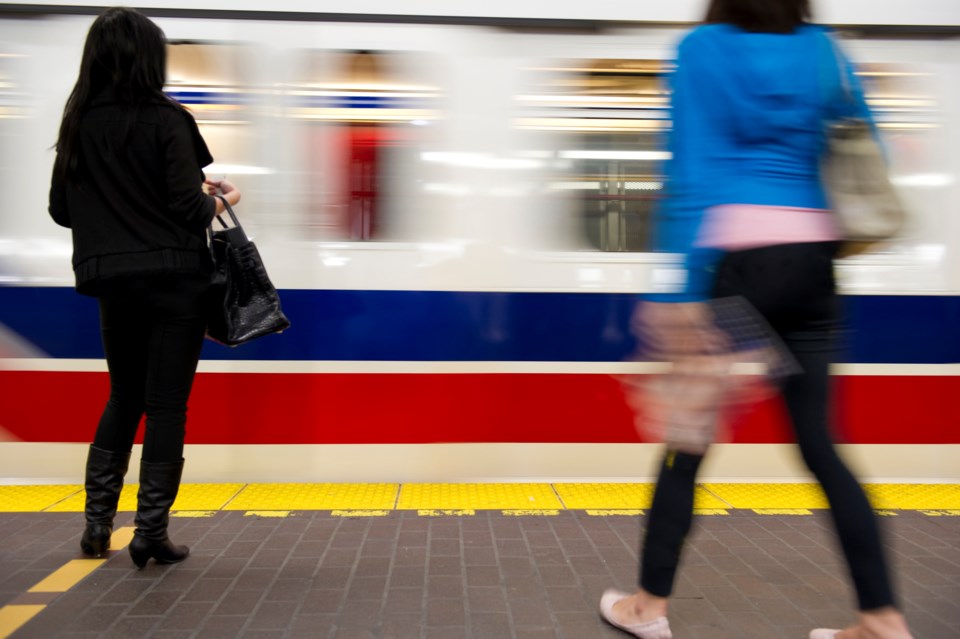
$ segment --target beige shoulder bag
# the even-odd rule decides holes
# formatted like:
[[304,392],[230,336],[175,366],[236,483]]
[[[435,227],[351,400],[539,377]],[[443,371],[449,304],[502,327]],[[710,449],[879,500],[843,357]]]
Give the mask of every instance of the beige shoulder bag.
[[[884,154],[870,123],[863,117],[845,117],[826,123],[827,145],[821,163],[821,175],[829,201],[844,239],[849,243],[868,244],[893,238],[904,228],[907,214],[890,179]],[[854,100],[843,58],[833,38],[825,36],[830,44],[830,54],[840,75],[844,98],[852,104]]]

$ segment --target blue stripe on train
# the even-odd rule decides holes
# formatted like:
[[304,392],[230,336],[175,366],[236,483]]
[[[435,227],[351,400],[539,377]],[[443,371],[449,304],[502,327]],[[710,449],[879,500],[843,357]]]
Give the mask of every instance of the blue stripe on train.
[[[426,99],[414,97],[380,96],[311,96],[295,96],[288,98],[286,103],[301,108],[395,108],[425,108],[428,103]],[[167,95],[186,105],[244,105],[256,103],[256,95],[233,92],[216,92],[181,90],[168,90]]]
[[[636,296],[625,294],[587,293],[530,293],[333,290],[283,290],[283,307],[293,324],[283,335],[270,336],[234,349],[206,343],[203,356],[208,359],[279,360],[485,361],[621,361],[629,356],[635,345],[628,331],[628,319]],[[852,296],[845,298],[848,320],[853,328],[845,361],[856,363],[960,363],[960,296]],[[69,288],[0,287],[0,321],[50,355],[59,358],[102,358],[96,301],[79,295]]]

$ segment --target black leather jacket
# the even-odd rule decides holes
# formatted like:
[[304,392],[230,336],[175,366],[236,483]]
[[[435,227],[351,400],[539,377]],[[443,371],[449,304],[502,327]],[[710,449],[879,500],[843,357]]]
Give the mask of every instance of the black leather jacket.
[[48,210],[55,223],[73,229],[73,264],[78,292],[93,295],[109,290],[116,280],[162,273],[209,273],[211,269],[205,230],[215,214],[215,198],[202,193],[203,168],[213,160],[192,116],[172,103],[158,100],[137,105],[122,104],[106,93],[94,99],[82,117],[76,146],[79,164],[77,175],[66,181],[53,176]]

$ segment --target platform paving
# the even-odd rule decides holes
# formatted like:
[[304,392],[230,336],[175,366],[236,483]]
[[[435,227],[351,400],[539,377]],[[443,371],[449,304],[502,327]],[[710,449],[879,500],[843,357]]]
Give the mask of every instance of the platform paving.
[[[78,513],[2,513],[0,521],[0,613],[40,611],[10,636],[14,638],[257,638],[366,639],[614,639],[628,636],[602,624],[595,609],[603,589],[613,586],[629,589],[636,583],[637,547],[644,520],[635,516],[591,514],[576,510],[520,515],[481,510],[467,516],[394,510],[371,514],[310,511],[283,513],[215,512],[172,520],[171,535],[193,551],[183,564],[135,569],[124,549],[117,552],[65,592],[28,592],[31,588],[80,555],[77,543],[83,516]],[[853,599],[823,510],[806,515],[775,515],[735,509],[724,515],[701,516],[687,551],[670,618],[676,639],[805,639],[810,627],[842,625],[853,620]],[[918,639],[960,638],[960,516],[903,511],[885,513],[882,523],[906,611]],[[118,515],[117,528],[132,526],[132,512]]]

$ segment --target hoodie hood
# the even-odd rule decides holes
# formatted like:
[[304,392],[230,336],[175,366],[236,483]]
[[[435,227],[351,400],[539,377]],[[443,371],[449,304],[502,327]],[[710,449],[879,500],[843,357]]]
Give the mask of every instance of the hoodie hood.
[[836,70],[826,68],[828,43],[822,28],[804,24],[791,34],[752,33],[724,24],[702,28],[702,45],[711,50],[715,73],[721,74],[728,87],[737,131],[744,141],[810,130],[820,126],[816,105],[822,103],[820,86],[824,78],[837,75]]

